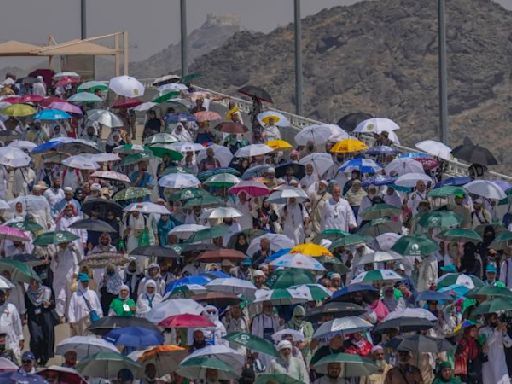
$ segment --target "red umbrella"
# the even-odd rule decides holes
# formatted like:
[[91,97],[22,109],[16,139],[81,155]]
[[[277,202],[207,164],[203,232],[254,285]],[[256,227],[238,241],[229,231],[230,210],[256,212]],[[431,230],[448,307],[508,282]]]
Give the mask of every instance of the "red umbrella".
[[270,190],[264,183],[256,181],[250,180],[242,181],[237,184],[229,189],[229,193],[237,195],[242,192],[244,192],[249,195],[253,197],[265,196],[270,194]]
[[76,370],[68,368],[53,365],[49,367],[41,370],[37,374],[48,380],[49,378],[54,380],[58,378],[56,382],[60,383],[73,384],[87,384],[87,382]]
[[23,103],[30,103],[28,102],[35,103],[39,103],[43,101],[44,99],[45,98],[39,95],[25,95],[20,97],[20,102]]
[[49,96],[42,99],[44,100],[40,102],[40,106],[47,108],[54,102],[61,102],[64,100],[60,98],[55,96]]
[[225,259],[228,260],[240,261],[245,259],[246,255],[239,251],[232,249],[221,249],[217,250],[209,251],[201,253],[197,260],[206,263],[211,263],[220,262]]
[[415,160],[421,163],[425,171],[429,171],[434,169],[438,167],[439,166],[439,162],[437,159],[431,158],[425,157],[427,158],[416,158]]
[[12,104],[16,104],[21,103],[21,97],[19,96],[9,96],[11,97],[7,97],[1,100],[4,102],[7,102]]
[[204,111],[200,112],[194,113],[194,117],[195,116],[197,121],[200,122],[209,121],[222,120],[222,118],[218,113],[210,111]]
[[171,316],[162,321],[158,324],[160,327],[167,328],[214,328],[217,326],[209,320],[202,316],[187,314],[181,314],[183,315]]
[[240,134],[244,133],[248,131],[248,129],[245,125],[237,123],[231,122],[224,122],[219,124],[214,128],[222,132],[234,134]]
[[136,98],[119,98],[114,101],[112,108],[122,109],[133,108],[138,106],[142,104],[143,103],[140,99]]
[[28,77],[37,78],[38,76],[42,76],[44,82],[47,87],[51,87],[52,81],[55,74],[54,70],[48,69],[36,69],[36,70],[28,74]]

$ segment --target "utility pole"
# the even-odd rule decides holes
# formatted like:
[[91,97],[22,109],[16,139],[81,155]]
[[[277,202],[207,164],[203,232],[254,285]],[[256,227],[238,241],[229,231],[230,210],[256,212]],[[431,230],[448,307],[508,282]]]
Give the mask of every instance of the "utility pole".
[[294,23],[295,67],[295,113],[298,115],[302,115],[303,97],[303,84],[302,61],[302,47],[301,40],[302,42],[301,29],[301,23],[300,0],[294,0]]
[[87,38],[87,27],[86,20],[87,22],[86,15],[86,10],[87,12],[86,5],[86,0],[81,0],[81,38],[82,40]]
[[445,0],[438,0],[438,66],[439,88],[439,133],[440,141],[449,146],[448,117],[448,108],[447,85],[447,75],[446,52],[446,37],[445,14]]
[[187,17],[186,0],[180,0],[181,28],[181,67],[182,71],[181,75],[183,76],[187,75],[188,71],[188,46],[187,23]]

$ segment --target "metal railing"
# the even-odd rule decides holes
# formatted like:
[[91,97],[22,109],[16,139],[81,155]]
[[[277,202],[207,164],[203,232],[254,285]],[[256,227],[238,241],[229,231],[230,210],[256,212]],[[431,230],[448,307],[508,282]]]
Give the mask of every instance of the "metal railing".
[[[207,92],[213,95],[225,97],[226,98],[215,102],[215,103],[227,109],[230,102],[235,104],[243,114],[249,114],[252,109],[252,102],[247,100],[228,95],[212,90],[194,86],[197,90]],[[291,113],[283,111],[273,107],[269,107],[266,109],[278,112],[286,117],[290,123],[290,130],[298,131],[307,126],[314,124],[323,124],[323,122]],[[446,174],[453,176],[468,176],[468,165],[453,159],[447,161]],[[493,171],[488,171],[484,174],[486,179],[497,180],[502,180],[512,182],[512,176],[510,176]],[[416,148],[412,148],[400,145],[394,145],[401,153],[416,152],[422,152]],[[154,79],[138,79],[144,84],[146,88],[152,88]],[[373,137],[367,136],[365,141],[370,145],[373,141]]]

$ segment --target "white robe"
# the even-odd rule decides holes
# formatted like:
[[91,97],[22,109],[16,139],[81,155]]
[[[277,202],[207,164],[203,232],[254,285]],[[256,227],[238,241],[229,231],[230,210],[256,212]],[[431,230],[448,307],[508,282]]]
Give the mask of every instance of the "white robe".
[[321,216],[322,221],[321,226],[321,230],[330,229],[340,229],[345,231],[349,231],[350,227],[356,227],[357,223],[352,210],[348,202],[344,199],[340,198],[338,202],[337,202],[332,198],[325,202]]
[[422,260],[419,270],[418,281],[416,288],[418,292],[421,292],[429,289],[432,285],[436,283],[438,278],[438,263],[437,259],[435,255],[431,255]]
[[20,353],[19,342],[24,339],[23,332],[23,328],[21,322],[19,313],[17,309],[14,305],[9,303],[6,303],[0,306],[0,332],[7,334],[6,341],[6,349],[13,351],[18,360],[20,357]]
[[73,280],[73,275],[78,273],[78,268],[79,256],[77,251],[69,248],[63,252],[59,250],[53,259],[51,265],[54,275],[53,287],[55,296],[55,310],[60,316],[64,316],[68,307],[71,297],[71,287]]
[[162,296],[156,292],[153,296],[152,302],[152,306],[151,307],[149,297],[147,293],[141,293],[138,297],[136,304],[136,313],[138,317],[146,317],[146,315],[151,309],[157,305],[162,301]]
[[77,229],[69,228],[72,224],[82,219],[81,217],[75,216],[68,217],[63,215],[58,222],[56,228],[61,231],[68,231],[80,238],[72,242],[74,243],[82,255],[84,254],[83,245],[87,243],[88,234],[87,236],[87,230],[81,229]]
[[70,323],[77,323],[83,319],[89,316],[89,310],[87,305],[84,299],[84,295],[86,299],[87,299],[92,310],[95,310],[98,315],[102,318],[101,304],[97,295],[95,292],[89,289],[86,290],[80,289],[72,295],[67,313],[68,319]]
[[507,335],[496,329],[493,329],[489,327],[480,328],[480,334],[485,336],[486,340],[485,343],[488,348],[488,361],[482,365],[482,372],[483,384],[508,384],[511,382],[508,374],[508,370],[505,356],[504,347],[512,347],[512,340]]
[[309,216],[304,208],[303,204],[294,203],[296,204],[289,204],[282,208],[280,216],[283,218],[283,234],[296,244],[304,243],[305,235],[305,231],[304,233],[305,226],[304,222],[306,218],[309,218]]
[[65,198],[65,194],[63,190],[61,188],[57,189],[51,188],[46,190],[43,194],[43,196],[47,199],[51,209],[53,211],[56,204]]

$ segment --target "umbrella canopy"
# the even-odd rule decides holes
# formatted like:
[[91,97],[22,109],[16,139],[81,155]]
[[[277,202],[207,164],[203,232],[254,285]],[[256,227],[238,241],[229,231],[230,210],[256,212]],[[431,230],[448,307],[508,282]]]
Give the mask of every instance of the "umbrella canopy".
[[271,262],[270,264],[276,267],[290,268],[310,270],[315,271],[324,271],[325,269],[322,264],[313,258],[299,253],[289,253]]
[[351,172],[356,170],[364,174],[373,174],[381,170],[381,166],[377,164],[374,160],[370,159],[362,159],[351,159],[346,161],[339,169],[340,172]]
[[4,384],[47,384],[48,382],[42,377],[36,374],[27,374],[16,371],[14,372],[6,372],[0,373],[0,382]]
[[301,253],[305,255],[313,257],[328,256],[332,256],[332,253],[325,247],[312,243],[303,243],[305,244],[300,244],[296,246],[291,249],[290,253]]
[[259,156],[267,154],[273,152],[272,148],[264,144],[252,144],[241,148],[235,153],[235,157],[241,158],[245,158]]
[[226,260],[237,261],[244,260],[246,257],[244,253],[233,249],[218,249],[220,250],[215,250],[203,252],[196,260],[206,263],[215,263],[223,261],[221,260]]
[[129,205],[128,207],[124,208],[124,212],[138,212],[146,214],[154,213],[164,215],[169,215],[172,213],[163,205],[161,205],[150,202],[137,202]]
[[341,247],[354,246],[352,245],[362,244],[368,241],[366,237],[360,235],[354,234],[355,235],[348,234],[347,235],[336,240],[332,242],[330,246],[329,247],[330,250],[334,250],[336,248]]
[[359,260],[358,265],[362,265],[376,263],[380,263],[392,261],[401,260],[402,256],[395,252],[391,251],[376,251],[378,252],[367,253]]
[[489,298],[494,298],[499,297],[508,299],[512,299],[512,291],[505,287],[489,286],[485,286],[483,287],[475,288],[470,291],[466,294],[466,297],[471,298],[478,298],[479,296]]
[[496,183],[492,181],[482,180],[475,180],[470,182],[462,187],[469,193],[481,196],[485,198],[498,200],[505,199],[507,196],[501,187]]
[[418,181],[423,181],[425,184],[432,183],[433,179],[423,173],[409,173],[399,177],[395,180],[395,185],[399,187],[410,188],[414,188],[416,185]]
[[351,284],[367,283],[382,282],[394,282],[399,281],[403,279],[403,277],[392,270],[373,270],[369,271],[363,272],[356,276],[351,280]]
[[91,212],[98,212],[100,217],[106,217],[108,211],[112,211],[116,217],[120,217],[123,212],[123,208],[118,204],[113,201],[106,200],[99,198],[97,199],[89,199],[84,202],[82,206],[82,210],[86,215],[92,216]]
[[340,334],[345,335],[366,331],[374,327],[372,324],[364,320],[359,317],[353,316],[346,316],[348,317],[338,318],[324,323],[314,332],[313,338],[318,339],[328,339]]
[[9,147],[13,147],[16,148],[29,152],[38,145],[29,141],[15,140],[6,145]]
[[109,83],[108,87],[118,95],[128,97],[130,98],[137,97],[144,95],[144,88],[143,84],[136,79],[132,77],[128,76],[120,76],[111,79]]
[[476,287],[481,287],[485,284],[477,277],[472,275],[468,275],[455,273],[449,273],[442,276],[438,279],[437,284],[437,288],[443,288],[455,285],[463,286],[469,289],[472,289]]
[[386,217],[381,217],[383,218],[374,219],[368,222],[361,227],[358,232],[359,235],[371,236],[375,237],[385,233],[389,233],[392,232],[396,233],[400,232],[401,228],[400,223],[396,221]]
[[379,134],[384,131],[390,132],[391,131],[399,130],[401,128],[395,122],[390,119],[386,118],[370,118],[363,121],[358,124],[354,131],[358,133],[375,133]]
[[45,120],[56,120],[69,119],[73,117],[68,113],[58,109],[43,109],[43,110],[37,113],[34,117],[34,119]]
[[389,320],[385,320],[376,325],[372,332],[379,333],[383,333],[388,332],[391,330],[397,330],[403,333],[408,332],[412,332],[430,329],[434,327],[434,323],[429,320],[424,318],[410,317],[406,317],[402,318],[397,318]]
[[290,123],[286,117],[279,112],[271,111],[265,111],[257,115],[257,119],[260,125],[264,127],[270,125],[274,125],[280,127],[286,127],[290,125]]
[[94,161],[89,159],[84,156],[80,155],[75,155],[77,156],[72,156],[63,160],[62,160],[61,164],[71,168],[82,170],[90,170],[94,171],[100,168],[99,164]]
[[310,272],[306,270],[296,269],[283,269],[274,271],[267,281],[267,286],[273,289],[286,288],[299,285],[306,284],[315,284],[315,279],[314,275]]
[[178,140],[176,137],[168,133],[158,133],[156,134],[148,137],[144,140],[144,144],[146,145],[159,144],[169,144],[177,142]]
[[421,164],[417,161],[413,159],[409,158],[399,158],[392,161],[384,168],[387,175],[394,176],[403,176],[410,173],[419,173],[424,174],[423,168]]
[[77,366],[77,371],[81,373],[82,375],[92,377],[98,377],[112,379],[117,379],[117,376],[120,369],[127,368],[138,373],[138,370],[142,368],[141,365],[129,358],[117,352],[99,352],[81,361]]
[[24,104],[13,104],[5,108],[0,111],[0,114],[7,116],[14,117],[24,117],[36,114],[37,112],[38,111],[34,108],[28,105]]
[[451,228],[453,229],[448,229],[440,233],[438,236],[440,239],[452,241],[471,241],[475,243],[479,242],[483,240],[481,236],[473,229],[461,228]]
[[182,153],[176,151],[172,149],[166,144],[157,144],[147,148],[148,150],[149,151],[153,153],[153,155],[161,158],[165,157],[169,157],[172,160],[181,160],[183,157]]
[[90,219],[85,219],[79,220],[75,222],[68,227],[71,229],[81,229],[100,232],[114,233],[117,232],[111,225],[101,220],[89,218]]
[[[188,299],[171,299],[163,301],[154,307],[147,315],[147,319],[153,323],[159,323],[164,320],[171,317],[184,314],[200,315],[204,311],[204,307],[198,303],[194,300]],[[203,281],[207,282],[209,279],[204,279]],[[166,287],[166,291],[168,291],[168,287]],[[178,284],[174,284],[175,286]]]
[[16,364],[7,358],[3,357],[0,357],[0,372],[4,372],[17,371],[19,368]]
[[450,153],[456,158],[465,161],[471,164],[488,165],[497,165],[498,163],[496,159],[492,153],[486,148],[478,145],[474,145],[470,139],[466,137],[463,144],[454,148]]
[[293,198],[298,202],[302,202],[308,198],[307,194],[303,190],[299,188],[291,187],[285,187],[285,188],[278,190],[270,195],[267,199],[267,201],[277,204],[285,204],[289,201],[287,200]]
[[130,253],[130,255],[135,256],[155,257],[162,258],[178,258],[179,254],[171,247],[158,246],[154,246],[140,246],[134,249]]
[[438,244],[430,239],[423,235],[409,235],[405,236],[402,236],[390,249],[404,256],[427,256],[435,252],[439,249]]
[[137,107],[143,103],[141,99],[135,98],[126,98],[122,97],[115,100],[111,107],[114,109],[125,109]]
[[70,114],[82,115],[83,114],[82,109],[68,102],[62,101],[53,101],[49,106],[49,108],[59,110],[67,113]]
[[448,146],[443,143],[437,141],[429,140],[419,142],[415,144],[415,147],[427,153],[440,158],[444,160],[451,160],[452,156],[451,153],[452,149]]
[[[199,150],[199,154],[197,156],[197,161],[199,162],[207,157],[206,154],[208,148],[211,148],[215,157],[223,168],[227,168],[233,158],[233,155],[229,149],[229,148],[216,144],[212,144],[207,147],[204,147]],[[237,173],[236,176],[240,176]]]
[[352,138],[348,138],[338,142],[331,148],[330,152],[336,154],[355,153],[367,150],[369,148],[364,143],[356,139]]
[[274,346],[271,342],[267,340],[251,334],[242,332],[233,332],[235,333],[230,333],[223,337],[224,339],[236,344],[243,346],[252,351],[266,354],[277,358],[278,354]]
[[87,113],[87,119],[90,123],[95,122],[102,125],[109,127],[109,128],[122,127],[124,126],[124,122],[115,114],[106,110],[96,109]]
[[160,377],[169,372],[173,372],[177,369],[180,362],[186,357],[188,353],[187,349],[176,345],[163,345],[161,346],[156,346],[148,350],[146,350],[138,357],[137,361],[143,365],[154,364],[157,371],[157,377]]
[[338,126],[334,124],[315,124],[302,128],[297,134],[294,139],[297,145],[301,146],[305,146],[309,143],[312,143],[317,146],[323,146],[330,140],[334,137],[339,140],[347,139],[348,135],[345,131]]
[[254,97],[262,101],[270,102],[271,103],[273,102],[271,97],[269,93],[264,89],[256,86],[251,85],[247,85],[239,89],[238,92],[242,94],[250,97]]
[[272,140],[264,143],[265,144],[270,147],[272,148],[276,151],[282,151],[286,150],[293,149],[293,146],[291,144],[284,140]]
[[40,235],[34,240],[33,245],[42,246],[47,246],[53,244],[53,245],[70,242],[81,238],[68,231],[50,231]]
[[252,282],[232,277],[228,278],[221,278],[215,279],[210,282],[206,284],[206,288],[212,291],[235,294],[241,294],[246,297],[253,297],[257,289]]
[[208,219],[214,219],[233,218],[238,218],[242,217],[242,213],[236,209],[231,207],[218,207],[209,212],[207,216]]
[[98,90],[103,92],[108,90],[108,85],[106,82],[100,81],[89,81],[83,83],[78,86],[77,90],[80,91],[94,92]]
[[222,224],[214,227],[201,230],[197,231],[189,240],[190,243],[206,240],[208,240],[224,236],[229,232],[229,226]]
[[352,284],[340,289],[334,293],[330,301],[332,302],[336,301],[337,302],[341,302],[349,300],[354,293],[359,292],[364,294],[371,293],[375,293],[379,292],[377,289],[370,285],[364,284]]
[[222,118],[218,113],[210,111],[202,111],[200,112],[194,113],[197,122],[202,122],[211,121],[222,120]]
[[169,235],[174,235],[178,237],[178,239],[185,240],[183,239],[188,239],[191,235],[200,230],[204,229],[208,228],[207,227],[203,225],[193,224],[184,224],[174,227],[169,233]]
[[23,167],[27,166],[31,163],[31,158],[22,150],[18,148],[14,147],[0,147],[0,165],[2,165],[14,168]]
[[236,378],[239,374],[235,371],[232,366],[226,363],[217,357],[200,356],[198,357],[188,357],[181,363],[177,373],[181,376],[191,379],[205,379],[207,370],[216,370],[218,373],[218,378],[221,380],[228,380]]
[[35,234],[43,230],[43,227],[33,221],[29,220],[26,218],[25,220],[16,222],[10,222],[6,223],[7,226],[19,229],[25,231],[29,231]]
[[400,351],[407,350],[413,352],[423,352],[438,353],[455,349],[455,346],[453,345],[445,339],[436,338],[418,334],[404,337],[399,345],[397,349]]
[[1,226],[0,227],[0,240],[22,241],[30,241],[30,237],[22,230],[12,227],[4,225],[3,225]]
[[443,186],[438,188],[436,185],[436,188],[432,190],[427,193],[427,196],[433,198],[444,198],[449,196],[458,195],[465,195],[466,191],[462,188],[457,186]]
[[55,365],[52,365],[47,368],[43,368],[37,372],[37,375],[41,376],[47,379],[52,378],[57,373],[59,382],[69,384],[87,384],[87,382],[76,370]]
[[216,328],[216,325],[208,319],[202,316],[189,314],[183,314],[181,315],[171,316],[158,323],[160,327],[168,329],[176,328]]
[[159,184],[161,187],[168,188],[176,189],[185,188],[195,188],[199,186],[200,182],[194,175],[183,173],[173,173],[175,174],[170,174],[163,177],[159,179]]
[[249,181],[243,180],[238,183],[234,186],[229,189],[229,193],[237,195],[242,192],[243,192],[250,196],[255,197],[264,196],[269,195],[270,191],[268,187],[264,184],[260,182],[248,180]]
[[157,327],[146,319],[137,317],[113,316],[107,316],[103,317],[89,326],[89,331],[94,334],[102,336],[106,334],[113,329],[121,328],[134,327],[141,327],[159,331]]
[[124,328],[118,328],[112,330],[102,338],[115,345],[120,345],[137,348],[146,347],[156,345],[160,345],[164,343],[164,337],[161,332],[156,331],[152,329],[140,327],[128,327]]
[[67,99],[68,102],[79,103],[86,103],[103,102],[102,98],[92,93],[86,92],[82,92],[73,95]]
[[356,304],[341,302],[330,302],[307,312],[306,317],[309,321],[313,322],[317,322],[323,319],[331,320],[335,318],[340,318],[350,316],[359,316],[365,313],[365,309],[361,306]]
[[211,187],[220,188],[228,188],[233,186],[239,182],[240,182],[240,179],[233,175],[227,173],[223,173],[210,177],[203,183]]
[[304,157],[299,160],[299,164],[303,165],[312,164],[317,175],[320,176],[324,175],[334,164],[334,162],[331,155],[327,153],[312,153]]
[[[247,126],[243,124],[234,122],[223,122],[216,125],[215,129],[221,132],[232,134],[242,134],[247,132],[248,130]],[[248,156],[236,156],[239,157],[250,157]]]
[[389,204],[376,204],[368,208],[363,211],[362,216],[364,220],[371,220],[383,217],[392,217],[397,216],[401,214],[401,209]]
[[77,353],[77,359],[82,360],[100,352],[118,352],[117,348],[111,343],[103,339],[98,338],[95,336],[74,336],[62,340],[56,347],[55,353],[62,356],[69,351],[73,351]]
[[127,176],[119,172],[113,171],[96,171],[90,175],[90,177],[97,178],[107,179],[112,180],[128,183],[130,183],[130,178]]
[[424,228],[452,228],[458,226],[462,221],[461,216],[452,211],[429,211],[416,216],[418,225],[419,224]]
[[345,353],[336,353],[324,357],[317,361],[314,365],[316,372],[323,374],[328,374],[328,366],[331,364],[339,364],[343,373],[343,377],[365,377],[375,373],[379,372],[379,369],[371,359],[361,357],[357,355]]
[[313,299],[309,292],[305,289],[295,289],[289,288],[281,289],[277,288],[272,290],[264,289],[257,290],[255,293],[255,299],[252,304],[267,302],[270,302],[274,305],[292,305],[297,304],[304,303],[308,301],[312,301]]

